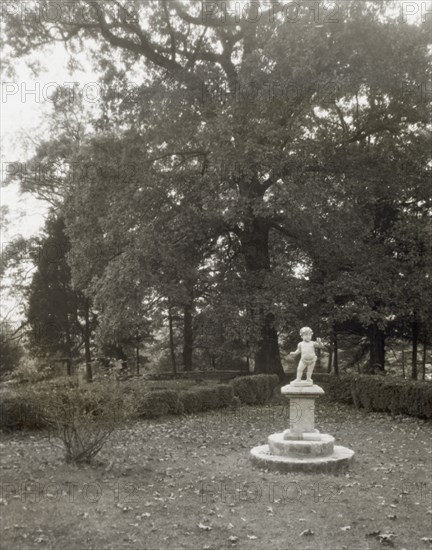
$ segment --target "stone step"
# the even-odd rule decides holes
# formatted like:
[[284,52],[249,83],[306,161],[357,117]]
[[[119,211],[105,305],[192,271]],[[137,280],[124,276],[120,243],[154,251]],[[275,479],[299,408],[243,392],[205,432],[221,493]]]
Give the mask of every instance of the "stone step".
[[337,474],[345,471],[353,461],[354,457],[354,452],[346,447],[335,445],[332,455],[325,457],[312,457],[306,458],[288,457],[271,454],[268,444],[252,448],[250,455],[253,464],[260,468],[286,473],[291,472],[330,473]]
[[324,457],[332,455],[334,451],[334,446],[335,438],[328,434],[320,434],[320,440],[293,440],[284,438],[284,432],[272,434],[268,438],[268,443],[270,451],[273,455],[289,457],[307,458]]

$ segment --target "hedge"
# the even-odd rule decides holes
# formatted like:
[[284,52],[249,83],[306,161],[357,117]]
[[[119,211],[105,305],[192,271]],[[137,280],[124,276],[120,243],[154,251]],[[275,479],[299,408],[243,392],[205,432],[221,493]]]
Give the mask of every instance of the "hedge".
[[327,395],[330,399],[351,404],[359,408],[363,408],[367,410],[389,412],[393,415],[398,414],[404,414],[421,418],[432,418],[432,382],[401,380],[389,376],[371,375],[347,374],[338,378],[333,376],[324,386]]
[[272,375],[261,374],[235,378],[231,383],[234,391],[234,395],[238,397],[242,403],[250,405],[259,404],[264,404],[270,401],[272,397],[274,389],[279,383],[279,379],[277,375]]
[[184,412],[189,413],[193,413],[216,409],[230,406],[233,402],[234,395],[232,386],[223,384],[212,386],[195,387],[189,390],[180,392],[179,398],[184,408]]
[[[195,386],[186,390],[166,389],[148,390],[144,384],[124,382],[121,388],[124,404],[135,410],[138,417],[143,418],[155,418],[169,414],[178,415],[184,413],[195,413],[243,404],[253,405],[267,403],[272,397],[274,388],[280,383],[277,375],[266,375],[262,374],[235,378],[230,384],[220,384],[208,386]],[[39,414],[25,400],[25,389],[15,394],[10,394],[2,401],[0,421],[0,428],[5,430],[40,429],[45,427],[43,420]],[[90,405],[98,403],[105,394],[106,389],[104,384],[95,383],[80,387],[70,379],[42,383],[37,385],[37,390],[46,395],[59,391],[65,393],[81,390],[88,395]]]
[[87,419],[100,418],[113,420],[124,416],[127,410],[129,417],[131,401],[126,402],[117,385],[112,386],[105,384],[93,384],[80,386],[74,379],[65,379],[59,379],[21,386],[16,390],[3,397],[0,409],[0,428],[6,431],[43,429],[47,427],[51,427],[53,422],[69,421],[69,419],[78,415],[87,415]]
[[41,429],[46,427],[41,415],[28,404],[24,402],[20,396],[15,394],[12,394],[2,398],[0,410],[0,429],[6,431],[25,430],[23,429],[34,430]]
[[168,414],[172,414],[177,415],[183,413],[183,408],[182,404],[179,400],[179,395],[177,391],[168,389],[166,390],[154,390],[144,394],[138,405],[138,416],[145,418],[154,418]]

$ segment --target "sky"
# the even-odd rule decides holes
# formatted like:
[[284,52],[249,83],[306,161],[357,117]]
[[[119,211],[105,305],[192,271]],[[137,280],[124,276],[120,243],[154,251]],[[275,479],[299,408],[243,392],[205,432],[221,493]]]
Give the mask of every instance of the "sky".
[[[0,239],[2,254],[7,251],[8,243],[20,237],[28,238],[36,235],[42,230],[49,207],[46,202],[39,200],[27,193],[21,194],[18,183],[4,184],[8,173],[28,169],[28,161],[34,153],[37,141],[47,137],[45,120],[52,107],[52,103],[49,99],[50,95],[55,89],[55,84],[78,82],[81,89],[87,84],[95,81],[95,75],[87,65],[86,70],[70,72],[67,67],[67,57],[63,46],[47,48],[40,60],[49,60],[41,73],[35,76],[22,60],[14,64],[15,78],[2,77],[1,84],[0,123],[1,141],[1,169],[0,206],[7,207],[7,215],[0,220]],[[20,322],[21,316],[19,302],[7,289],[2,289],[0,300],[0,319],[8,318],[14,324]],[[12,283],[7,277],[2,281],[5,286]],[[28,270],[28,277],[32,277],[32,270]]]
[[78,82],[81,88],[95,81],[95,77],[90,69],[70,73],[67,68],[67,59],[63,45],[46,49],[44,57],[50,61],[36,78],[24,62],[20,61],[14,67],[18,78],[12,79],[2,78],[1,116],[1,144],[2,184],[0,190],[0,204],[9,208],[6,222],[2,228],[2,242],[8,241],[20,235],[27,237],[36,234],[43,224],[47,209],[47,204],[27,194],[21,194],[17,184],[5,185],[5,179],[8,173],[26,169],[28,160],[34,155],[36,142],[44,137],[48,137],[44,127],[46,117],[52,107],[50,97],[56,86],[71,82]]

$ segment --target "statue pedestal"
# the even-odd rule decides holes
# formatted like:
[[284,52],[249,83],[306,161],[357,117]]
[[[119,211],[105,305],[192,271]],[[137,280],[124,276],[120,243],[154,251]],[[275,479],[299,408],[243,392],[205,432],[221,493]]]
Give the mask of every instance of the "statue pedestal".
[[284,472],[298,471],[309,472],[330,472],[335,473],[345,470],[353,460],[354,452],[348,448],[334,445],[335,438],[330,435],[320,433],[315,427],[315,399],[324,394],[324,390],[311,382],[301,381],[303,382],[293,382],[281,388],[281,393],[289,398],[289,411],[290,417],[289,428],[283,432],[273,434],[268,437],[268,444],[256,447],[251,450],[250,457],[253,463],[262,468],[278,470]]

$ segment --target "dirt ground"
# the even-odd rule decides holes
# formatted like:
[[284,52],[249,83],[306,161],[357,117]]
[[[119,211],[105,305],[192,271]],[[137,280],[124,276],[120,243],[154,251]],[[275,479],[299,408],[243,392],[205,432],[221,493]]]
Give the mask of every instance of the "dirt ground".
[[2,437],[1,543],[4,549],[23,549],[108,550],[145,549],[152,550],[195,549],[216,550],[221,548],[260,549],[363,550],[390,547],[411,550],[432,548],[432,423],[408,417],[393,418],[385,414],[360,411],[350,407],[323,401],[317,404],[317,428],[336,437],[336,443],[353,448],[357,458],[349,473],[337,476],[322,474],[279,474],[253,469],[248,458],[250,447],[266,443],[267,435],[288,427],[288,410],[279,404],[219,411],[194,416],[168,417],[158,420],[133,423],[117,431],[101,453],[97,464],[81,468],[63,463],[62,451],[51,444],[46,433],[9,434]]

